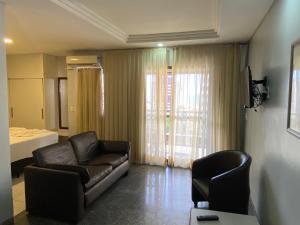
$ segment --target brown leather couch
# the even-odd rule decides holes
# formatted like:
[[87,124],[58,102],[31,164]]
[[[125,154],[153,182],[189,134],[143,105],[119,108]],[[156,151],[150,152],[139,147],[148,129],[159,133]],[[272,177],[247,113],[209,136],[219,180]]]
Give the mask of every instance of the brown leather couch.
[[196,208],[199,201],[209,201],[209,209],[218,211],[222,211],[243,214],[248,214],[248,206],[250,190],[249,185],[249,171],[251,163],[251,157],[247,154],[243,152],[234,150],[226,150],[208,155],[208,156],[194,161],[192,167],[192,199]]
[[108,188],[123,175],[127,175],[129,167],[129,160],[130,145],[128,142],[116,141],[105,141],[97,140],[95,132],[87,132],[71,137],[67,142],[56,144],[41,148],[33,152],[35,165],[26,167],[24,171],[26,203],[26,208],[29,213],[74,222],[79,221],[84,214],[85,208],[94,201]]

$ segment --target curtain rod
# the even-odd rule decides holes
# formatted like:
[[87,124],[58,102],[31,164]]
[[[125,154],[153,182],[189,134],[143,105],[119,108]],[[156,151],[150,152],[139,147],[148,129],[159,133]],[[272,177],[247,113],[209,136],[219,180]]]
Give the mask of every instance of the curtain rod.
[[93,68],[97,69],[95,68],[104,69],[102,67],[98,66],[82,66],[78,67],[69,68],[71,67],[65,68],[68,70],[80,69],[89,68]]

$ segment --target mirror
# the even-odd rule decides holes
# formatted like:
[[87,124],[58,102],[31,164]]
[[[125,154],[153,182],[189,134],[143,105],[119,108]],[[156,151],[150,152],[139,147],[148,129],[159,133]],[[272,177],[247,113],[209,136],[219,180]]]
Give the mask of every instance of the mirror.
[[289,96],[288,115],[287,128],[289,132],[295,135],[300,138],[300,41],[296,41],[292,46],[291,53],[291,67],[290,71],[289,92]]
[[68,129],[68,105],[67,86],[67,78],[58,78],[58,84],[59,110],[59,128],[62,129]]

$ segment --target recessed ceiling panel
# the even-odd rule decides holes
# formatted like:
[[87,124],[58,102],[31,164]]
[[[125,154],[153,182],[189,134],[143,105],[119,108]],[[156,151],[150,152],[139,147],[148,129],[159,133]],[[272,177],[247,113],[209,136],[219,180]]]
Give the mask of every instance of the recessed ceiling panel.
[[179,32],[214,29],[217,8],[216,3],[219,0],[108,0],[79,0],[86,6],[105,18],[128,34],[141,34],[160,33]]
[[254,33],[273,2],[273,0],[6,0],[6,37],[13,39],[13,43],[6,46],[8,54],[31,53],[45,53],[62,55],[75,50],[92,50],[149,47],[156,47],[158,42],[163,42],[164,46],[170,46],[211,43],[240,42],[248,41]]

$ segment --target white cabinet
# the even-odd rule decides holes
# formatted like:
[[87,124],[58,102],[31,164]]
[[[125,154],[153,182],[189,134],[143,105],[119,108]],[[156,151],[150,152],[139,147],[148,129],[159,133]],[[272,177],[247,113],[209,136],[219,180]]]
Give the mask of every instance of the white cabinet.
[[22,54],[18,55],[7,55],[7,64],[9,87],[9,94],[10,126],[19,127],[43,129],[53,130],[57,130],[58,126],[58,110],[57,79],[58,75],[57,62],[57,57],[44,54]]
[[42,129],[45,128],[44,111],[43,79],[9,79],[9,98],[10,120],[10,126],[15,127],[21,127]]

